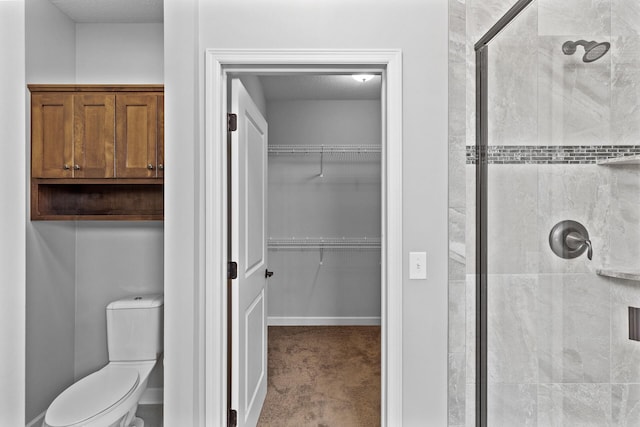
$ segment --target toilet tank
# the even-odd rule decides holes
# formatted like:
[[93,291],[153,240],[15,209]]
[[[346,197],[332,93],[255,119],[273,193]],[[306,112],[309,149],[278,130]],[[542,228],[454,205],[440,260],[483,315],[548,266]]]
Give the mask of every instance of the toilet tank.
[[134,296],[111,302],[106,308],[109,361],[113,362],[120,361],[135,361],[156,360],[158,356],[163,350],[163,306],[164,300],[162,294]]

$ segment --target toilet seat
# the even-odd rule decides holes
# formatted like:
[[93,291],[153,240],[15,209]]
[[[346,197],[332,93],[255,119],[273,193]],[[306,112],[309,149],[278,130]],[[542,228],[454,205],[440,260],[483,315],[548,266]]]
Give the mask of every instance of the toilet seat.
[[109,364],[102,369],[84,378],[70,386],[55,399],[47,411],[45,419],[46,424],[53,427],[64,426],[74,426],[80,423],[84,423],[112,408],[130,395],[139,383],[139,371],[134,367],[116,364]]

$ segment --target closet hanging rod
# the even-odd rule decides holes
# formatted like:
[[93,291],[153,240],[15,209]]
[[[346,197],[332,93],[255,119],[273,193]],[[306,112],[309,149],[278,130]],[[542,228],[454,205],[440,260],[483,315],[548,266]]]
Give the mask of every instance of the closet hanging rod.
[[381,145],[367,145],[361,144],[363,145],[268,145],[268,152],[272,154],[319,154],[323,153],[327,154],[338,153],[357,153],[355,154],[381,153]]
[[269,238],[268,243],[268,247],[272,249],[381,249],[381,242],[380,238],[348,238]]

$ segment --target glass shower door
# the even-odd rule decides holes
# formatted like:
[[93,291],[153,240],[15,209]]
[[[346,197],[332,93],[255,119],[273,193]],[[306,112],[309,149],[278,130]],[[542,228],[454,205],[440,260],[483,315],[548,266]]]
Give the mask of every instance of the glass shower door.
[[[616,37],[613,17],[604,23],[592,22],[603,14],[589,2],[572,16],[560,14],[568,10],[565,2],[519,1],[476,46],[477,57],[476,236],[476,355],[476,426],[581,426],[640,425],[640,343],[628,338],[628,306],[640,306],[640,283],[619,278],[632,277],[640,268],[640,168],[633,156],[640,153],[637,102],[640,98],[640,59],[628,64],[631,45],[639,54],[640,37]],[[618,0],[609,1],[610,10],[622,10]]]

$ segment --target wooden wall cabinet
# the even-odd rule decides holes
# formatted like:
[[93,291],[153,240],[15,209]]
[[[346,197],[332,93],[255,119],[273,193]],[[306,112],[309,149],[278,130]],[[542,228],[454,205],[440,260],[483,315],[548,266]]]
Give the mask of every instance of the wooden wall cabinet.
[[75,220],[92,219],[115,220],[163,220],[164,132],[164,106],[163,85],[28,85],[31,92],[31,161],[32,179],[31,220]]

